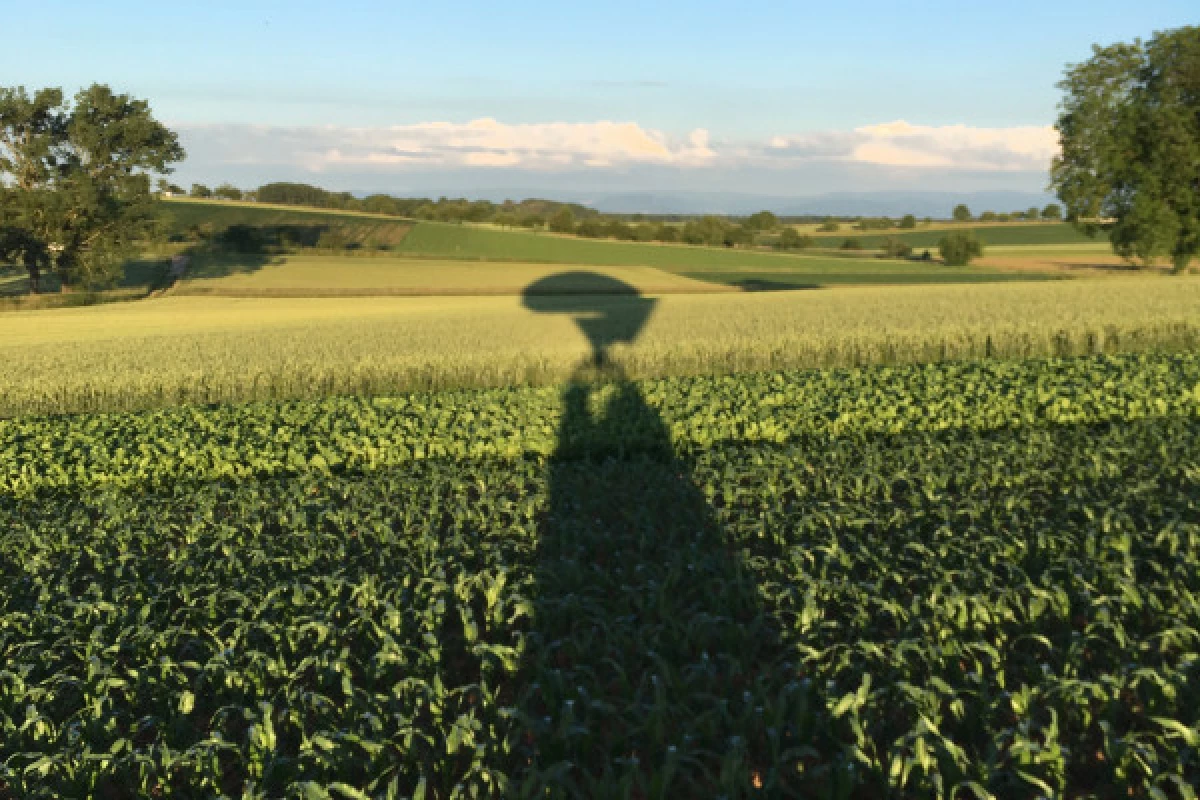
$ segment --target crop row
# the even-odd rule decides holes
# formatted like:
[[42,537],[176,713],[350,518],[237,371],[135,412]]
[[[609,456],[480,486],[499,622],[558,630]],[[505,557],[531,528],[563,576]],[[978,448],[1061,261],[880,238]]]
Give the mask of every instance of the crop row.
[[135,493],[113,487],[54,489],[0,503],[0,797],[135,796],[357,797],[620,796],[988,797],[1077,796],[1192,797],[1200,776],[1200,478],[1194,414],[1012,426],[923,425],[895,432],[860,427],[816,440],[725,442],[677,455],[665,422],[634,385],[597,397],[581,386],[568,391],[556,432],[564,445],[547,459],[411,459],[390,468],[155,484]]
[[[170,482],[379,468],[429,459],[543,459],[576,445],[560,442],[560,427],[567,410],[559,389],[552,387],[408,394],[401,396],[176,408],[145,412],[0,420],[0,491],[20,495],[56,487],[129,486]],[[1200,414],[1200,352],[1176,354],[1133,354],[1038,361],[1003,361],[673,378],[638,382],[639,391],[666,427],[671,450],[685,455],[723,442],[787,442],[813,437],[955,429],[985,430]],[[632,428],[610,438],[607,445],[624,453],[646,448],[646,432]],[[614,383],[589,392],[589,401],[597,410],[623,389]]]

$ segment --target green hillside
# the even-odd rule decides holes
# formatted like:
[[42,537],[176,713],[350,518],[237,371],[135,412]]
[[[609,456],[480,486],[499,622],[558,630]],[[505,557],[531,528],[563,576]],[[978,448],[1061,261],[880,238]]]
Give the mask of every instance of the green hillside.
[[199,230],[216,235],[235,225],[244,225],[264,229],[286,230],[297,241],[315,245],[321,234],[333,230],[339,232],[347,243],[364,248],[394,246],[404,239],[413,224],[409,220],[378,215],[238,203],[183,201],[163,201],[161,214],[167,236],[187,239]]
[[820,245],[829,242],[839,242],[848,238],[856,239],[867,248],[879,247],[888,238],[900,239],[918,248],[935,248],[941,239],[955,230],[973,231],[985,245],[1047,245],[1092,243],[1105,240],[1102,235],[1096,239],[1087,236],[1068,223],[1028,223],[976,227],[965,225],[955,228],[942,228],[926,230],[878,232],[864,233],[849,228],[833,233],[822,233],[814,234]]

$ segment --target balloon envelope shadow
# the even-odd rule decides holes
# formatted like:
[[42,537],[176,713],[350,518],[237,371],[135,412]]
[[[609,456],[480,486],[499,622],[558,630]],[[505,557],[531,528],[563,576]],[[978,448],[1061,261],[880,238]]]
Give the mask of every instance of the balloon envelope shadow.
[[[548,501],[539,523],[532,622],[518,702],[523,730],[514,753],[513,773],[526,796],[705,797],[751,789],[754,772],[771,759],[765,750],[767,719],[761,709],[779,695],[769,684],[782,674],[779,638],[740,548],[728,541],[716,513],[694,481],[695,465],[676,454],[667,425],[638,388],[613,366],[614,383],[597,384],[573,380],[564,391],[557,447],[548,465]],[[534,311],[572,315],[591,342],[595,364],[606,364],[608,346],[635,340],[655,304],[626,283],[603,275],[568,273],[539,280],[524,293],[525,304]],[[707,480],[715,484],[719,474],[709,469]]]
[[540,279],[526,287],[523,294],[524,305],[535,312],[569,314],[592,345],[592,364],[598,368],[609,365],[608,350],[613,344],[633,342],[643,328],[654,308],[656,300],[642,296],[634,286],[611,276],[585,271],[573,271],[553,275]]

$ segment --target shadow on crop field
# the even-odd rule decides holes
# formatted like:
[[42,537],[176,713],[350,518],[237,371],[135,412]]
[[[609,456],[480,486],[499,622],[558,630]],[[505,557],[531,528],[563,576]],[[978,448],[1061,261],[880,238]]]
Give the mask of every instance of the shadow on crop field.
[[514,772],[524,796],[633,797],[694,797],[751,794],[771,766],[764,698],[778,696],[770,683],[785,674],[780,636],[762,609],[754,576],[724,534],[702,492],[693,482],[692,465],[675,454],[665,422],[607,355],[610,345],[634,341],[656,304],[623,282],[602,275],[594,278],[611,284],[611,295],[564,296],[554,288],[579,281],[575,272],[541,279],[527,288],[523,300],[532,311],[571,314],[592,343],[593,354],[564,392],[565,411],[549,473],[549,505],[541,527],[536,573],[535,613],[521,703],[523,728]]

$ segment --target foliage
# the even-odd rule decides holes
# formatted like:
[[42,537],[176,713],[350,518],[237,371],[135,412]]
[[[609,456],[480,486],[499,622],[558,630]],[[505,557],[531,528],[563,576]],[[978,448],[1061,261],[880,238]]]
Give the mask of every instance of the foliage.
[[242,190],[228,183],[223,183],[213,191],[213,196],[218,199],[233,201],[238,201],[243,199],[243,194]]
[[983,245],[973,232],[953,232],[942,238],[937,245],[944,263],[949,266],[967,266],[972,259],[979,257],[983,254]]
[[1199,360],[1194,354],[706,377],[606,386],[181,409],[137,415],[43,418],[0,423],[4,476],[0,518],[0,782],[17,797],[251,796],[610,796],[614,785],[630,796],[1116,796],[1195,797],[1200,739],[1200,534],[1195,517]]
[[81,90],[67,103],[60,89],[43,89],[31,95],[22,87],[0,89],[0,204],[3,208],[4,249],[18,254],[29,275],[31,289],[38,292],[42,273],[53,270],[62,285],[79,284],[89,287],[110,284],[118,278],[122,262],[133,255],[138,244],[154,232],[155,213],[150,174],[167,172],[184,154],[175,135],[152,117],[148,104],[98,84]]
[[779,221],[775,214],[767,210],[763,210],[747,217],[743,224],[748,230],[755,231],[770,231],[779,227]]
[[860,250],[864,249],[862,242],[858,238],[851,237],[843,240],[840,245],[840,249],[845,250]]
[[902,217],[897,227],[904,229],[916,229],[917,223],[915,216],[911,214],[907,214]]
[[1200,247],[1200,142],[1200,27],[1185,27],[1155,34],[1150,40],[1095,47],[1091,60],[1070,67],[1059,87],[1065,92],[1057,127],[1063,147],[1052,168],[1052,181],[1066,208],[1067,216],[1086,230],[1107,229],[1115,251],[1129,260],[1147,262],[1160,257],[1169,257],[1178,273],[1184,271]]
[[835,232],[840,229],[840,225],[837,220],[828,217],[818,228],[818,232]]
[[957,222],[968,222],[973,219],[972,215],[968,207],[964,204],[960,204],[955,206],[952,212],[952,219]]
[[556,212],[550,219],[548,224],[549,230],[559,233],[573,233],[575,230],[575,221],[573,213],[567,208],[563,208]]
[[797,249],[806,249],[814,246],[816,242],[812,236],[805,234],[800,234],[795,228],[789,227],[785,227],[780,234],[777,244],[780,249],[788,250]]
[[883,241],[882,250],[886,256],[894,258],[903,258],[911,255],[913,248],[909,243],[898,237],[889,237]]
[[1062,209],[1060,205],[1055,203],[1049,203],[1041,212],[1041,217],[1046,220],[1057,221],[1062,219],[1063,215]]

